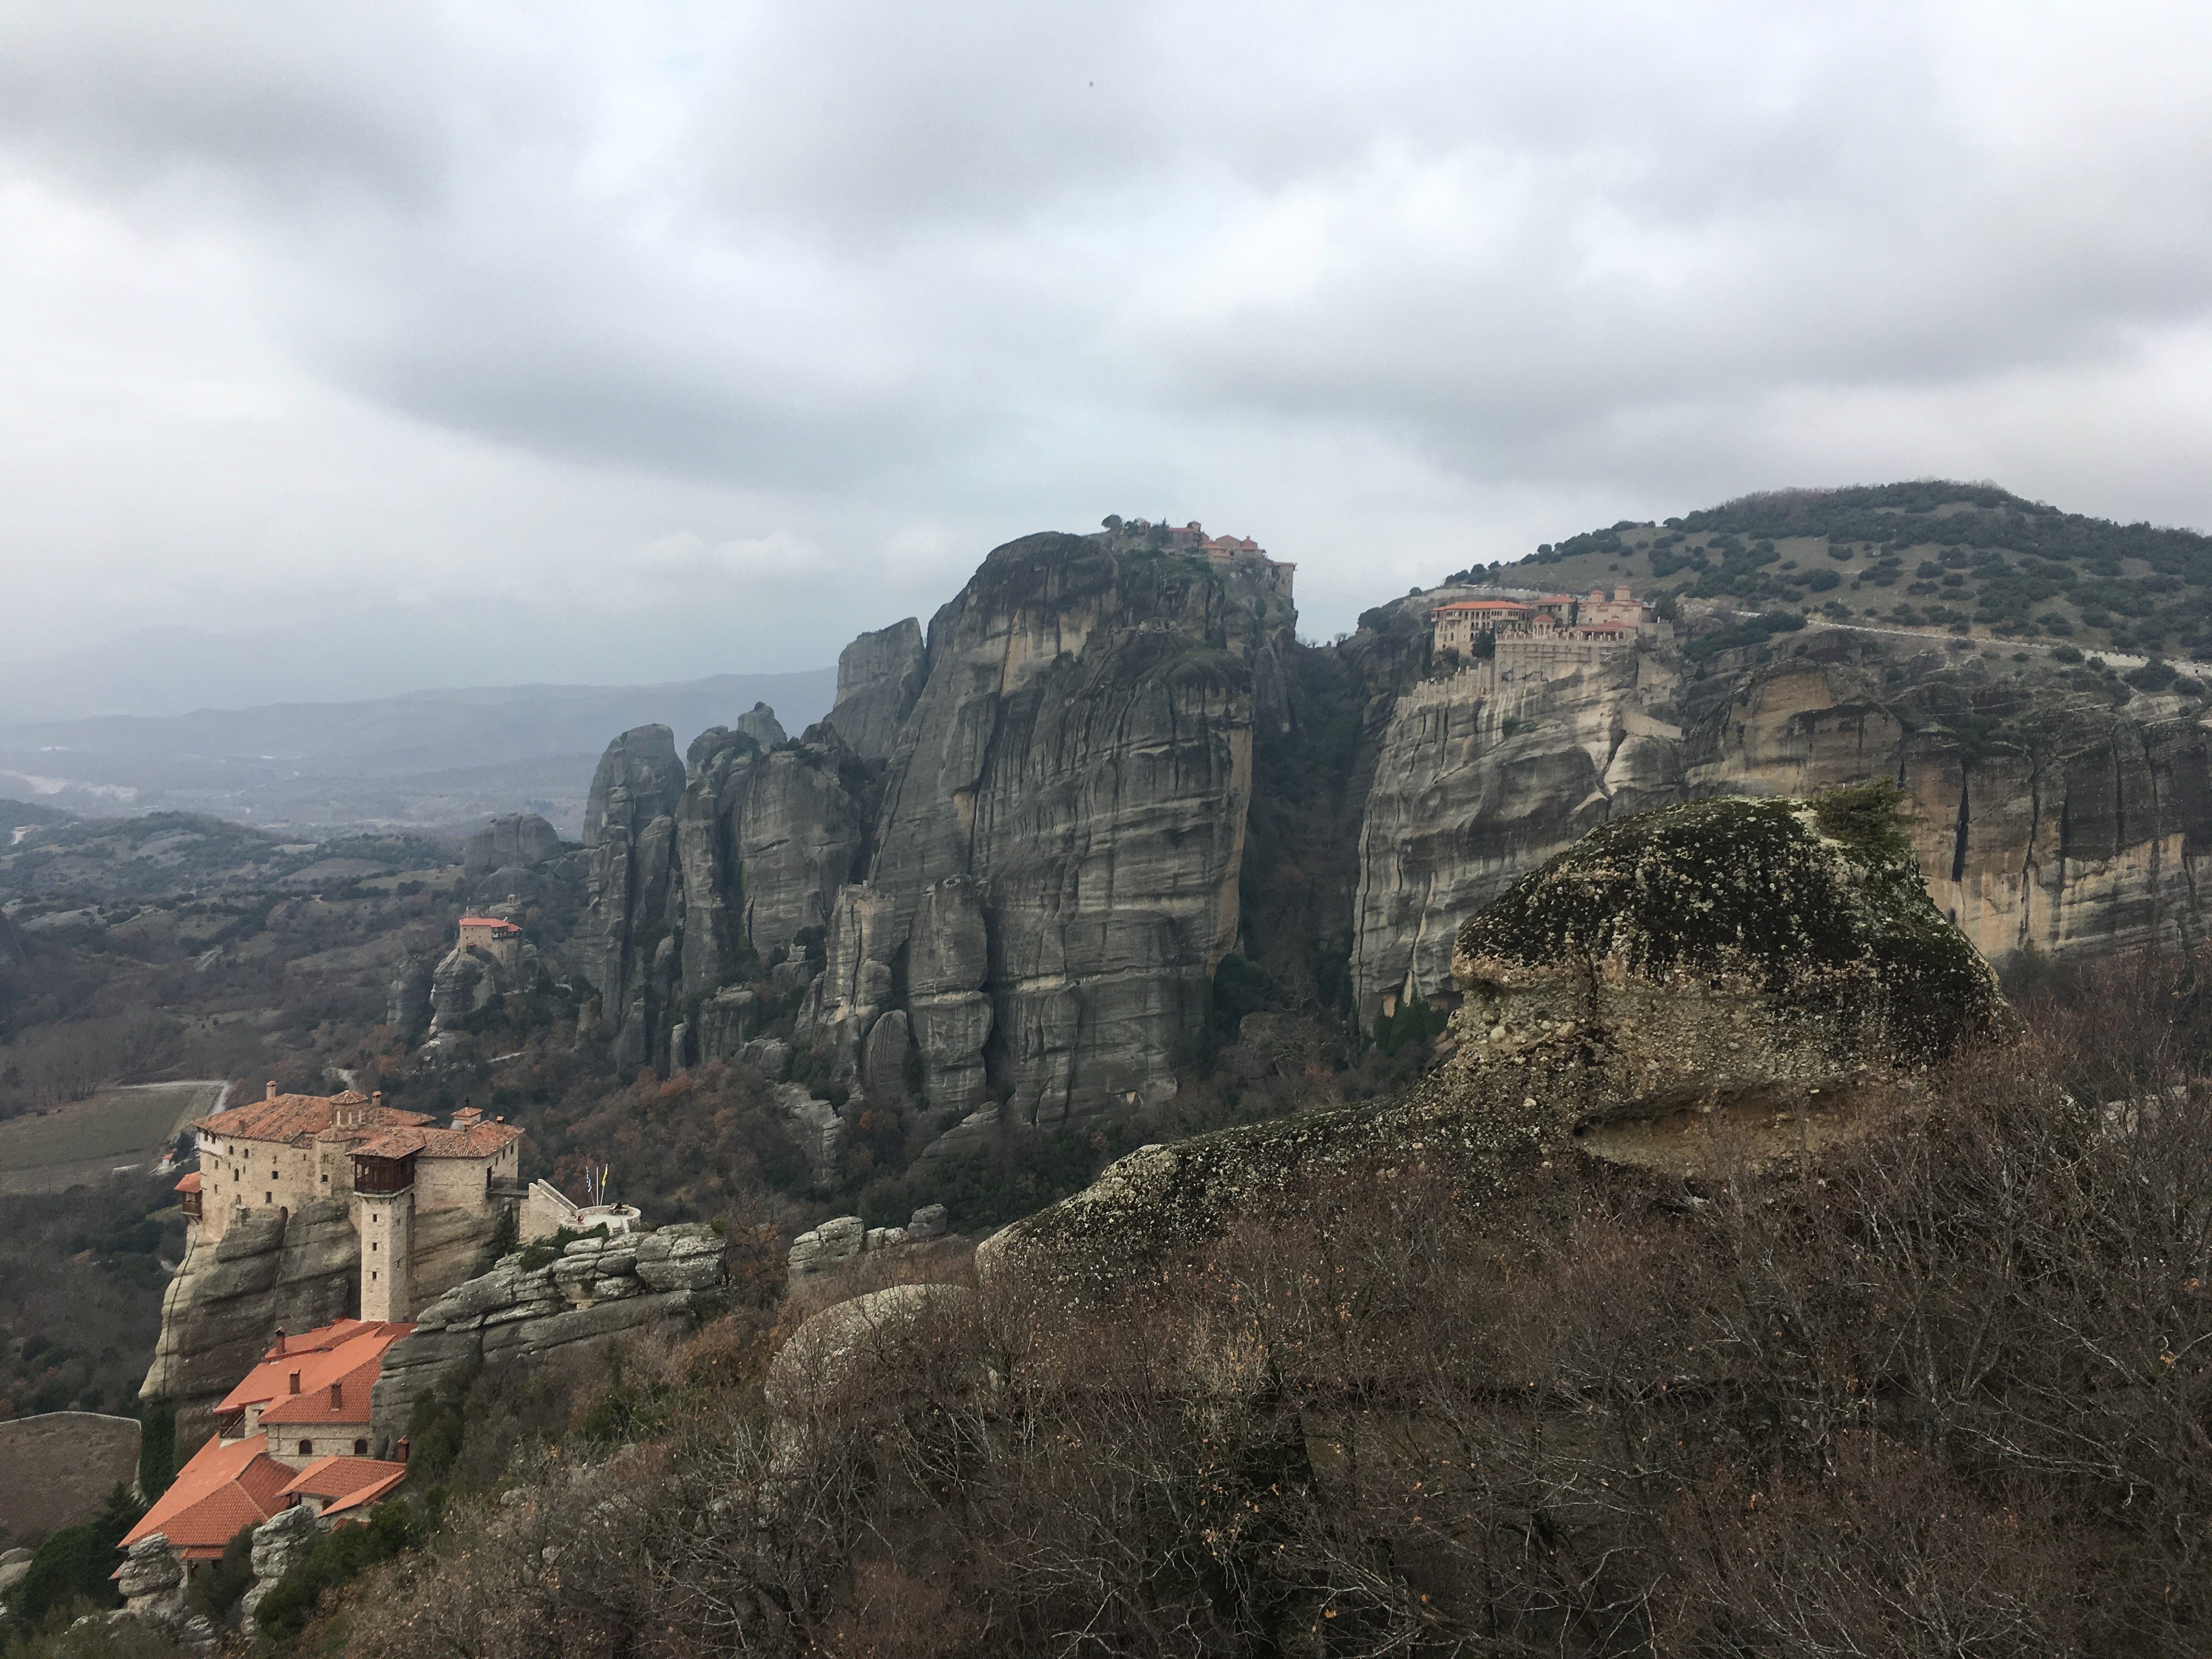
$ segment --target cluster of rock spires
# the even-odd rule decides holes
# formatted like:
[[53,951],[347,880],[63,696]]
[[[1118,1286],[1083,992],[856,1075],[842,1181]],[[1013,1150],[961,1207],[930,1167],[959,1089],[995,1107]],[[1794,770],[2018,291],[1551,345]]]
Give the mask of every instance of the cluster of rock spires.
[[[793,744],[765,709],[698,737],[682,760],[666,728],[640,727],[610,745],[591,793],[584,976],[599,990],[597,1036],[624,1066],[788,1057],[756,1046],[771,1024],[830,1057],[831,1078],[861,1102],[891,1099],[932,1113],[936,1156],[996,1128],[1063,1127],[1124,1116],[1168,1095],[1206,1020],[1209,975],[1239,940],[1247,821],[1268,735],[1291,727],[1285,664],[1300,649],[1334,659],[1359,721],[1341,886],[1322,891],[1319,949],[1348,954],[1352,1000],[1363,1026],[1412,999],[1453,1000],[1457,929],[1516,879],[1609,820],[1702,796],[1798,794],[1884,777],[1905,793],[1908,831],[1936,902],[1984,952],[2098,953],[2190,932],[2200,916],[2196,861],[2212,843],[2212,738],[2170,697],[2120,706],[2043,658],[2018,669],[1953,641],[1812,628],[1767,664],[1746,651],[1691,664],[1667,636],[1560,672],[1501,679],[1431,653],[1428,611],[1472,588],[1424,592],[1366,613],[1357,635],[1328,647],[1293,646],[1294,612],[1258,567],[1171,556],[1113,529],[1095,537],[1034,535],[997,550],[925,633],[913,620],[860,637],[842,656],[836,709]],[[810,1156],[835,1158],[836,1115],[806,1091]]]
[[[620,1063],[670,1067],[735,1056],[775,1015],[796,1010],[799,1040],[827,1051],[835,1081],[865,1099],[908,1102],[972,1136],[995,1121],[1055,1127],[1114,1116],[1174,1091],[1176,1065],[1205,1028],[1211,974],[1237,939],[1239,876],[1256,721],[1284,719],[1279,657],[1290,647],[1292,611],[1259,565],[1167,556],[1113,530],[1094,537],[1036,535],[1000,548],[924,634],[914,620],[862,637],[842,654],[836,708],[793,744],[765,710],[696,738],[682,763],[665,726],[624,732],[603,757],[587,805],[589,977],[599,991],[599,1032]],[[750,988],[764,963],[774,1002]]]

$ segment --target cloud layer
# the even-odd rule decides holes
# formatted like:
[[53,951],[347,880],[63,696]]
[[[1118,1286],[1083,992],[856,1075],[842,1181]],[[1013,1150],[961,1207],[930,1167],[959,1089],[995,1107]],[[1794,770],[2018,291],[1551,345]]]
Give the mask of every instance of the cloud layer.
[[[805,6],[15,6],[0,20],[0,558],[9,581],[0,656],[34,656],[145,627],[327,628],[404,678],[614,679],[814,665],[854,632],[937,604],[996,540],[1120,512],[1202,518],[1298,560],[1309,632],[1330,633],[1377,596],[1601,520],[1658,516],[1756,487],[1935,474],[1984,477],[2082,511],[2212,525],[2201,455],[2212,432],[2212,107],[2198,94],[2212,15],[2190,7],[1623,5],[902,5],[822,1]],[[483,617],[489,642],[465,664],[407,658],[407,615]]]

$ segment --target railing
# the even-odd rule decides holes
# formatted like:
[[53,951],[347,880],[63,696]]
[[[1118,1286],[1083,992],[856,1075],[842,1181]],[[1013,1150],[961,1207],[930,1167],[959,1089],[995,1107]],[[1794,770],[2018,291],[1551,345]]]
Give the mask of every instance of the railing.
[[414,1176],[414,1161],[412,1156],[403,1158],[382,1158],[356,1154],[355,1158],[355,1188],[357,1194],[392,1194],[411,1189]]

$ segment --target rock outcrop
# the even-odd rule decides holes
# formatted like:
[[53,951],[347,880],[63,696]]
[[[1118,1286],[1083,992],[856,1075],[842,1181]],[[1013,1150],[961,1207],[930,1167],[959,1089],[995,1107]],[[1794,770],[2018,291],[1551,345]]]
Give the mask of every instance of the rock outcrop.
[[321,1532],[319,1518],[310,1505],[299,1504],[278,1511],[274,1516],[254,1529],[248,1559],[252,1579],[240,1598],[240,1632],[249,1638],[255,1631],[254,1615],[260,1602],[282,1579],[304,1563]]
[[[1278,566],[1173,552],[1120,529],[1096,537],[1036,535],[999,549],[923,636],[913,621],[861,638],[842,659],[838,708],[801,743],[767,751],[741,732],[702,735],[675,787],[672,741],[657,729],[624,734],[603,761],[587,823],[603,1026],[618,1062],[683,1065],[741,1045],[803,956],[814,964],[793,1041],[823,1051],[840,1086],[870,1097],[892,1087],[950,1121],[988,1109],[1017,1131],[1112,1118],[1174,1091],[1176,1066],[1203,1036],[1213,969],[1235,942],[1255,718],[1280,719],[1280,663],[1293,622]],[[747,970],[755,1000],[721,1002]]]
[[527,868],[562,855],[565,848],[552,823],[537,813],[496,815],[467,838],[463,849],[463,877],[472,884],[502,869]]
[[793,1280],[829,1273],[869,1252],[880,1251],[934,1241],[945,1234],[950,1219],[945,1205],[933,1204],[915,1210],[904,1227],[868,1229],[860,1216],[837,1217],[798,1236],[790,1249],[787,1259],[788,1275]]
[[1905,1073],[2004,1030],[2008,1018],[1988,966],[1929,901],[1894,817],[1895,794],[1876,787],[1811,801],[1714,799],[1612,823],[1516,884],[1459,931],[1454,966],[1468,994],[1453,1018],[1451,1056],[1401,1101],[1304,1114],[1135,1152],[1111,1164],[1091,1187],[988,1239],[976,1256],[986,1279],[1010,1273],[1070,1295],[1103,1292],[1245,1220],[1280,1220],[1417,1173],[1443,1181],[1473,1204],[1543,1159],[1584,1154],[1685,1174],[1819,1152],[1854,1128],[1853,1096],[1870,1078]]
[[[212,1426],[212,1407],[264,1357],[276,1330],[306,1331],[358,1312],[360,1244],[343,1200],[319,1200],[289,1212],[256,1210],[244,1212],[213,1245],[197,1239],[166,1291],[156,1354],[141,1388],[142,1399],[167,1398],[177,1402],[179,1443],[192,1444]],[[444,1207],[422,1210],[416,1215],[414,1282],[417,1295],[431,1297],[483,1271],[494,1236],[495,1222],[470,1210]]]
[[836,1398],[849,1382],[888,1382],[901,1367],[902,1352],[931,1321],[957,1317],[975,1304],[975,1291],[954,1284],[918,1284],[891,1286],[838,1303],[807,1318],[776,1352],[763,1383],[768,1403],[787,1420],[815,1403]]
[[358,1289],[360,1246],[342,1200],[319,1200],[289,1213],[255,1210],[244,1213],[214,1244],[196,1241],[164,1294],[160,1342],[140,1393],[144,1399],[167,1398],[177,1403],[179,1443],[193,1444],[212,1428],[212,1407],[264,1356],[276,1330],[306,1331],[346,1316],[355,1309]]
[[612,1338],[638,1334],[672,1334],[688,1328],[708,1295],[725,1279],[725,1247],[720,1236],[706,1224],[681,1224],[642,1233],[573,1241],[560,1255],[539,1260],[529,1250],[503,1258],[488,1272],[455,1285],[417,1312],[415,1330],[387,1351],[372,1401],[372,1433],[386,1448],[404,1434],[414,1406],[444,1378],[473,1365],[512,1359],[535,1362],[568,1352],[592,1351]]
[[424,957],[404,959],[389,986],[386,1023],[410,1039],[424,1034],[433,1016],[432,996],[435,981],[435,963]]
[[826,720],[846,746],[862,760],[888,760],[893,751],[900,727],[919,696],[926,674],[925,641],[918,620],[908,617],[885,629],[861,635],[840,653],[836,704]]
[[1513,881],[1611,817],[1705,794],[1796,795],[1875,779],[1893,780],[1910,798],[1909,830],[1931,897],[1992,960],[2032,948],[2056,956],[2092,955],[2204,936],[2202,858],[2212,844],[2212,734],[2172,696],[2133,696],[2115,682],[2039,654],[2027,661],[1938,639],[1811,627],[1763,664],[1745,650],[1688,665],[1664,642],[1607,653],[1576,672],[1515,682],[1504,664],[1435,666],[1407,641],[1409,623],[1448,592],[1370,613],[1370,630],[1347,647],[1373,670],[1371,770],[1361,815],[1352,966],[1358,1006],[1365,1022],[1409,998],[1451,999],[1450,945],[1460,925]]
[[187,1596],[188,1581],[184,1562],[166,1535],[157,1531],[139,1540],[128,1549],[115,1577],[116,1589],[124,1597],[125,1607],[106,1616],[110,1624],[133,1620],[165,1636],[190,1651],[213,1653],[218,1639],[211,1621],[191,1610]]

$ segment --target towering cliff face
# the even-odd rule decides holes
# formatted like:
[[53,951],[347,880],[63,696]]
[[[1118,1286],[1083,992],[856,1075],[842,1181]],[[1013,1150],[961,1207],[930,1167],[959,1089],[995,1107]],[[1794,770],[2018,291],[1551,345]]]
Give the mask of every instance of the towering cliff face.
[[1686,745],[1688,782],[1698,793],[1798,793],[1871,776],[1893,777],[1911,801],[1914,848],[1932,898],[1991,959],[2030,948],[2059,955],[2097,954],[2203,938],[2205,857],[2212,849],[2212,732],[2174,696],[2136,696],[2117,707],[2113,689],[2084,670],[2022,669],[1977,654],[1867,649],[1863,635],[1832,635],[1813,642],[1807,653],[1750,676]]
[[[1453,998],[1452,941],[1464,922],[1521,877],[1607,822],[1702,796],[1798,794],[1881,777],[1905,790],[1931,897],[1986,953],[2103,951],[2198,929],[2197,864],[2212,826],[2208,739],[2175,697],[2133,696],[2111,676],[1987,642],[1819,626],[1778,635],[1771,650],[1710,648],[1738,613],[1707,606],[1624,647],[1587,635],[1504,640],[1469,660],[1432,654],[1430,611],[1471,587],[1422,592],[1369,612],[1354,636],[1331,647],[1294,647],[1281,566],[1182,553],[1119,529],[1097,536],[1035,535],[996,550],[927,632],[910,622],[862,636],[842,656],[837,708],[795,745],[754,718],[701,735],[680,769],[665,732],[629,732],[611,748],[592,798],[596,982],[617,1059],[667,1066],[745,1053],[775,1070],[797,1054],[813,1090],[913,1104],[957,1146],[994,1127],[1054,1127],[1124,1115],[1164,1095],[1206,1030],[1213,972],[1231,951],[1261,959],[1280,1006],[1350,1006],[1363,1027],[1410,998]],[[1239,891],[1248,872],[1266,921],[1248,924]]]
[[1385,695],[1361,831],[1353,974],[1360,1012],[1370,1021],[1400,998],[1451,994],[1450,945],[1460,927],[1512,881],[1609,819],[1669,800],[1714,794],[1797,795],[1874,779],[1893,780],[1910,799],[1914,848],[1932,900],[1993,960],[2027,948],[2073,956],[2203,936],[2199,862],[2212,841],[2212,738],[2175,697],[2145,696],[2037,653],[2017,663],[2007,649],[1869,631],[1814,628],[1791,637],[1765,665],[1737,651],[1693,668],[1666,647],[1619,654],[1582,672],[1517,685],[1479,666],[1449,674],[1409,669]]
[[[931,626],[927,677],[891,759],[871,884],[890,899],[902,932],[927,905],[934,927],[965,907],[944,884],[965,878],[983,925],[990,1019],[983,1064],[1020,1123],[1055,1123],[1119,1109],[1172,1085],[1174,1062],[1203,1027],[1208,977],[1237,939],[1237,888],[1250,790],[1256,659],[1277,647],[1288,609],[1235,567],[1115,547],[1109,539],[1043,535],[1002,547]],[[933,994],[960,994],[969,970],[945,971],[964,951],[957,937],[925,942]],[[936,1042],[939,1063],[960,1066],[959,1042]]]
[[1293,621],[1277,566],[1158,550],[1134,536],[1032,536],[998,550],[923,636],[912,621],[862,637],[843,655],[837,708],[800,744],[766,752],[741,732],[703,733],[676,782],[673,742],[661,727],[624,734],[603,760],[589,814],[598,987],[617,1060],[682,1064],[702,1051],[684,1011],[708,1008],[718,1048],[745,1023],[731,984],[772,968],[750,1008],[780,1000],[802,958],[811,963],[798,1037],[826,1050],[840,1079],[872,1093],[916,1076],[926,1104],[966,1113],[1000,1101],[1020,1125],[1071,1123],[1173,1091],[1175,1066],[1205,1026],[1210,975],[1237,938],[1237,883],[1251,785],[1254,720],[1280,719],[1280,659]]
[[864,760],[888,760],[896,742],[899,729],[920,695],[927,670],[924,637],[917,619],[908,618],[884,629],[862,635],[842,652],[838,664],[836,703],[826,720],[847,747]]
[[[1354,913],[1353,986],[1361,1009],[1370,1019],[1392,997],[1429,996],[1448,984],[1457,927],[1522,874],[1608,819],[1679,798],[1683,789],[1679,664],[1670,652],[1504,641],[1492,657],[1413,678],[1395,691],[1377,741],[1359,832],[1359,883]],[[1418,615],[1435,601],[1428,596],[1410,606]]]

